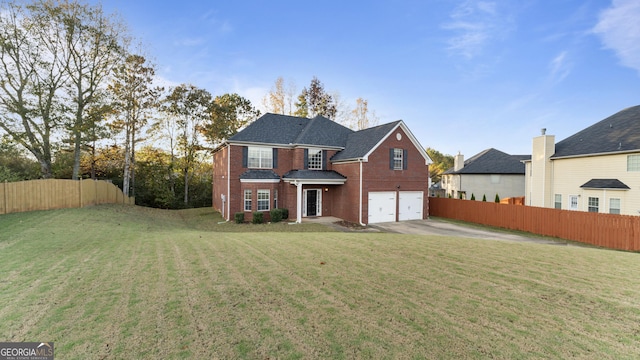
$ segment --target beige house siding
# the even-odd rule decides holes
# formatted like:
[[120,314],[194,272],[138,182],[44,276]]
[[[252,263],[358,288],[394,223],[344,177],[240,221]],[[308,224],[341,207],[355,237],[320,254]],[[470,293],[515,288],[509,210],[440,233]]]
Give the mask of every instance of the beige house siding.
[[448,197],[449,193],[453,197],[458,199],[458,192],[463,191],[466,195],[466,199],[470,199],[472,194],[475,195],[476,200],[481,201],[483,196],[486,195],[487,201],[493,201],[497,193],[501,199],[511,197],[520,197],[525,195],[525,178],[523,175],[507,174],[464,174],[462,175],[445,175],[447,182],[443,187]]
[[[599,156],[553,160],[553,166],[554,182],[550,190],[552,198],[556,194],[562,194],[562,209],[569,209],[569,195],[578,195],[578,211],[588,211],[588,197],[595,197],[599,198],[599,212],[608,213],[611,198],[619,198],[621,214],[632,215],[638,215],[640,208],[640,189],[636,184],[640,184],[640,172],[627,172],[627,154],[617,154],[615,155]],[[592,189],[583,189],[579,187],[592,179],[606,179],[619,179],[632,189],[628,190]]]

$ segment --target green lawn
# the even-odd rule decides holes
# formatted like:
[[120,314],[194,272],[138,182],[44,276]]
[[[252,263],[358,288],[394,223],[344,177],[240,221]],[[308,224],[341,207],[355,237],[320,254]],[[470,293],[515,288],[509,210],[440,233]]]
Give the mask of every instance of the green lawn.
[[286,224],[258,225],[219,224],[221,217],[209,209],[171,211],[119,206],[98,206],[90,208],[0,215],[0,341],[55,341],[56,359],[243,359],[371,358],[536,359],[559,358],[604,359],[634,359],[640,357],[640,254],[597,249],[429,236],[408,236],[381,233],[333,232],[319,224],[290,225]]

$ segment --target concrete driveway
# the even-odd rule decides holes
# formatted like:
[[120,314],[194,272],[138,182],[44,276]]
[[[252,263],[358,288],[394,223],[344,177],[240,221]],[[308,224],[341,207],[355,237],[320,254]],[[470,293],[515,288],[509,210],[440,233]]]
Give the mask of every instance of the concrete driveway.
[[566,241],[514,234],[504,231],[494,231],[482,229],[471,226],[460,225],[437,219],[429,219],[427,220],[414,220],[398,222],[378,223],[368,226],[381,230],[379,231],[404,234],[423,235],[436,235],[462,237],[492,240],[499,240],[556,245],[569,245]]

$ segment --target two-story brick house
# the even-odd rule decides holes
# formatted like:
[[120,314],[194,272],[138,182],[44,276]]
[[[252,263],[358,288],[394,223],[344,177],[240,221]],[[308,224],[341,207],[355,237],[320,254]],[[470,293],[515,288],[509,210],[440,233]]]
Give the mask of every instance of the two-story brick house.
[[245,212],[245,219],[250,220],[254,211],[264,211],[266,220],[272,208],[287,208],[291,217],[300,223],[303,217],[332,216],[360,224],[428,218],[428,155],[402,120],[358,131],[354,131],[321,116],[312,119],[274,114],[266,114],[232,137],[214,151],[213,186],[213,207],[222,213],[225,220],[231,220],[235,212]]

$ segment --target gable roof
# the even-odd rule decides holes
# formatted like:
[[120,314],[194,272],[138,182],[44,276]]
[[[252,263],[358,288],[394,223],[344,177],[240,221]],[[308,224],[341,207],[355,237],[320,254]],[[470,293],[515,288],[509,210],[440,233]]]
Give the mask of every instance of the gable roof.
[[334,155],[331,159],[332,161],[349,160],[363,158],[399,124],[401,120],[350,133],[348,137],[345,149]]
[[530,155],[510,155],[508,154],[493,148],[489,148],[479,153],[464,161],[464,167],[456,172],[453,167],[444,172],[444,174],[525,174],[525,165],[520,161],[530,159]]
[[623,110],[593,125],[588,127],[577,133],[557,143],[555,147],[555,154],[550,158],[555,158],[608,153],[628,152],[640,149],[640,106],[635,106]]
[[321,116],[317,116],[313,119],[277,114],[267,113],[259,118],[244,129],[228,139],[231,142],[258,143],[277,145],[307,145],[344,148],[348,135],[354,131],[347,128],[331,120]]

